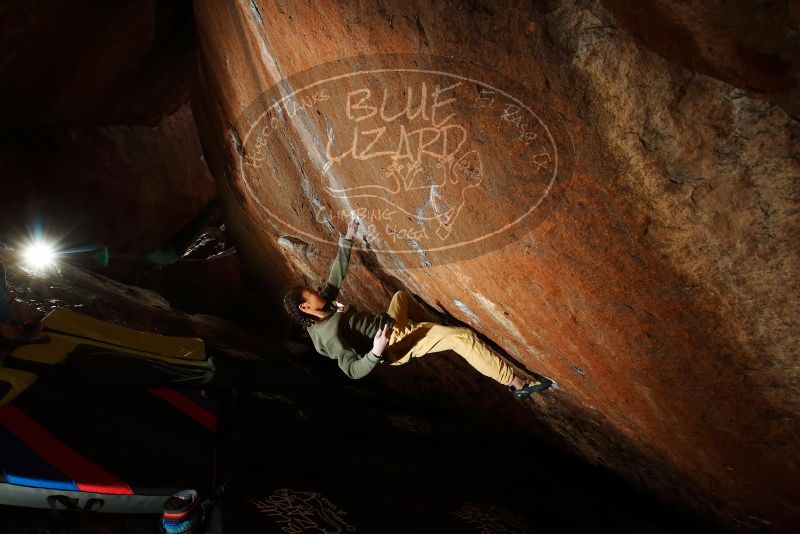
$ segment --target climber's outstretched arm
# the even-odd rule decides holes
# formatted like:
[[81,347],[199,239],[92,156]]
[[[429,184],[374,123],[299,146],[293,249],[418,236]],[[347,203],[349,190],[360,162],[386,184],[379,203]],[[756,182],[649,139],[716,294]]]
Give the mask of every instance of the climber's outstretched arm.
[[332,300],[337,297],[347,271],[352,243],[359,224],[358,219],[354,217],[349,221],[347,232],[344,236],[340,236],[338,243],[339,246],[337,256],[332,265],[326,286],[320,293],[326,300]]

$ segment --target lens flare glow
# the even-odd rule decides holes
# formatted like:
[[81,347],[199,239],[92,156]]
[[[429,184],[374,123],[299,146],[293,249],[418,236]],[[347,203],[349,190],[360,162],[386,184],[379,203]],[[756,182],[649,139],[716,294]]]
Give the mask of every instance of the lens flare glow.
[[37,269],[42,269],[52,265],[55,261],[56,254],[54,249],[50,244],[41,241],[30,244],[24,251],[23,258],[30,267]]

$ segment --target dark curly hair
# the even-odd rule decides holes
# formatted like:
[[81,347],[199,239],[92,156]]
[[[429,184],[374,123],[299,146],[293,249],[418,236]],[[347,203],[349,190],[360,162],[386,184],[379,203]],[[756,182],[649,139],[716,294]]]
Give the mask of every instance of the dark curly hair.
[[303,286],[294,286],[286,291],[283,298],[283,304],[287,313],[294,322],[305,329],[317,322],[317,318],[311,315],[301,311],[298,307],[301,303],[305,302],[302,292],[307,287]]

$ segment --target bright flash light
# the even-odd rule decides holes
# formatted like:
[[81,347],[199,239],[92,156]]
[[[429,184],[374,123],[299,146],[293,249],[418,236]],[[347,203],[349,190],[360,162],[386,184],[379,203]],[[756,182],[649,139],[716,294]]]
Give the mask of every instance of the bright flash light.
[[43,269],[53,264],[54,263],[56,254],[52,246],[44,242],[38,242],[30,244],[24,251],[23,254],[24,261],[31,267],[37,269]]

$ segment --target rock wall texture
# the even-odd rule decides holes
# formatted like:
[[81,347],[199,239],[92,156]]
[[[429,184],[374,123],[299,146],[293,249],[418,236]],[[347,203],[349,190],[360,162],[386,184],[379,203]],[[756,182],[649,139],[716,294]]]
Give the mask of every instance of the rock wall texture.
[[[797,118],[796,13],[779,2],[755,2],[765,17],[734,17],[736,3],[622,2],[604,1],[480,2],[195,1],[200,85],[194,104],[205,155],[216,178],[243,255],[274,291],[305,278],[310,285],[324,280],[348,211],[359,209],[364,221],[341,297],[359,307],[384,310],[394,289],[407,288],[437,317],[472,326],[522,367],[553,377],[559,387],[527,404],[528,411],[509,406],[500,390],[464,366],[430,358],[407,369],[376,372],[388,384],[407,391],[447,391],[441,396],[487,417],[554,431],[563,445],[662,498],[733,528],[789,531],[800,522],[798,314],[799,282],[800,125]],[[425,79],[429,106],[439,98],[440,114],[393,113],[424,91]],[[456,250],[440,246],[453,236],[469,246]],[[381,115],[379,96],[396,96]],[[397,214],[412,221],[412,228],[398,226]],[[394,134],[392,148],[378,129]],[[501,228],[504,237],[482,239]]]
[[191,1],[185,0],[169,2],[155,0],[110,2],[74,2],[66,0],[3,2],[0,6],[0,84],[3,96],[0,102],[0,128],[16,125],[26,126],[140,124],[157,125],[164,116],[173,114],[189,97],[194,66],[194,33]]
[[[109,245],[112,259],[104,274],[131,281],[142,266],[147,265],[146,254],[160,248],[217,196],[214,181],[204,161],[189,100],[194,81],[196,59],[192,2],[147,1],[105,2],[3,2],[0,6],[0,167],[4,188],[0,208],[1,240],[14,247],[28,238],[38,219],[47,237],[58,239],[61,248]],[[72,262],[88,259],[88,255],[70,257]]]

